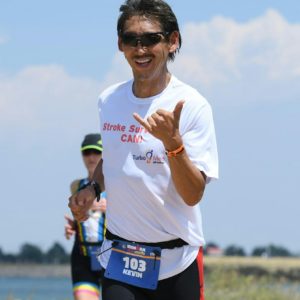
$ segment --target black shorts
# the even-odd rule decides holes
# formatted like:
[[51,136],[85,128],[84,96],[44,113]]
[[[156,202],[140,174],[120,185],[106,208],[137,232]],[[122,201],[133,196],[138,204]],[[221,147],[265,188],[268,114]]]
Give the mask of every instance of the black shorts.
[[91,259],[89,256],[85,256],[80,253],[80,249],[77,243],[75,243],[72,250],[71,257],[71,272],[73,287],[73,293],[85,292],[92,293],[96,295],[100,294],[101,277],[102,271],[93,271],[91,268]]
[[102,288],[102,292],[103,300],[176,300],[204,300],[204,284],[203,261],[203,252],[201,247],[200,249],[198,255],[194,262],[184,271],[172,277],[159,281],[157,289],[153,290],[145,289],[133,286],[103,277]]

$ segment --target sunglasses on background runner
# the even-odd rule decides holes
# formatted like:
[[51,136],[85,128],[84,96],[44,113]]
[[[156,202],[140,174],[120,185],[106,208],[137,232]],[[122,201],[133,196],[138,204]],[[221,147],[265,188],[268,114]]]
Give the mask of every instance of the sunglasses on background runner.
[[82,150],[82,155],[85,156],[89,156],[95,154],[99,155],[103,153],[95,149],[87,149],[83,151]]
[[140,42],[141,46],[143,46],[147,47],[155,45],[159,43],[168,33],[166,32],[148,32],[150,33],[146,33],[139,35],[131,33],[122,33],[120,36],[123,43],[124,44],[129,46],[136,47]]

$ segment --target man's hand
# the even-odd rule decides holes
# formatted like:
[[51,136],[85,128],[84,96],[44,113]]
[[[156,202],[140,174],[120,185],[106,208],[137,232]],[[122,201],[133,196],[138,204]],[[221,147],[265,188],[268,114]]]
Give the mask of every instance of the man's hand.
[[71,216],[65,215],[65,218],[67,222],[65,225],[65,236],[68,241],[76,232],[75,229],[75,224],[74,220],[70,217]]
[[78,222],[82,222],[88,219],[89,215],[89,211],[91,207],[93,204],[95,197],[95,192],[93,188],[94,187],[89,186],[73,195],[69,198],[69,205],[68,205],[71,210],[74,217]]
[[91,209],[96,211],[100,211],[104,213],[105,213],[106,209],[106,205],[107,201],[105,197],[104,199],[103,197],[98,201],[94,201],[92,206]]
[[168,111],[161,109],[159,109],[145,120],[143,119],[136,113],[133,114],[135,120],[139,122],[148,132],[158,139],[162,141],[166,149],[171,150],[177,149],[182,144],[182,140],[179,131],[179,124],[181,112],[184,104],[184,100],[180,100],[176,105],[173,111]]

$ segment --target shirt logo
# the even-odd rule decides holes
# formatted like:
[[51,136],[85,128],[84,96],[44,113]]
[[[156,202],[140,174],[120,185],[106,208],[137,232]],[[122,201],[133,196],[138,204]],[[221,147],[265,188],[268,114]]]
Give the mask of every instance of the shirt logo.
[[150,150],[145,153],[146,154],[138,155],[133,154],[133,160],[138,161],[143,161],[147,163],[148,164],[164,164],[166,160],[165,155],[159,154],[154,154],[154,150]]
[[128,126],[119,123],[115,124],[112,124],[106,121],[103,125],[103,131],[106,131],[112,133],[110,134],[118,135],[122,143],[134,143],[139,144],[143,142],[144,142],[144,136],[148,133],[146,129],[141,126],[139,126],[132,124]]

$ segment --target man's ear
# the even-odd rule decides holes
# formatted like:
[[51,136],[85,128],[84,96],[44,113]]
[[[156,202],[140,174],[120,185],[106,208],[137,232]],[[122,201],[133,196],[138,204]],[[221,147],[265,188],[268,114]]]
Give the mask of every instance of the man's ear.
[[122,38],[118,37],[118,47],[121,52],[123,52],[123,45],[121,41],[121,39]]
[[173,32],[172,32],[169,38],[169,53],[175,53],[179,46],[179,32],[175,31]]

